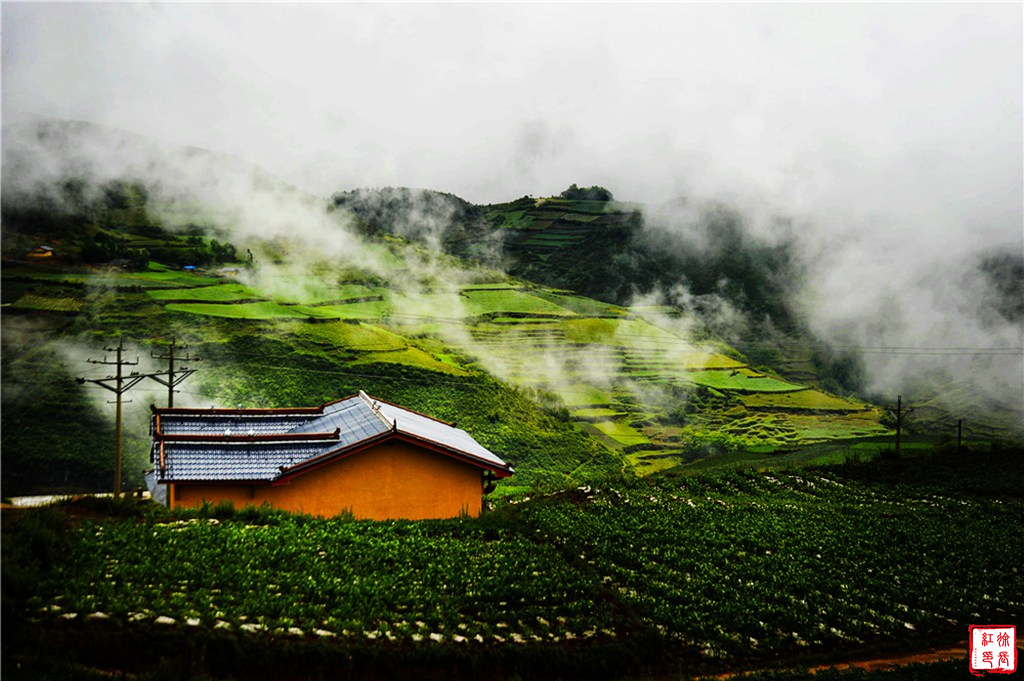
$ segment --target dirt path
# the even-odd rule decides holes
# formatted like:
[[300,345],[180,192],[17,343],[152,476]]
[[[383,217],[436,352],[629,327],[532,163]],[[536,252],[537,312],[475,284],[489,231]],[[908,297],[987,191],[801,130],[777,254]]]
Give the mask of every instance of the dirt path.
[[[893,669],[901,666],[918,663],[929,663],[955,659],[963,659],[966,667],[968,643],[965,641],[960,644],[877,658],[858,658],[813,666],[807,669],[812,674],[833,668],[843,670],[856,668],[869,671]],[[740,679],[749,674],[776,670],[749,670],[742,672],[732,672],[712,677],[720,680],[735,679]]]

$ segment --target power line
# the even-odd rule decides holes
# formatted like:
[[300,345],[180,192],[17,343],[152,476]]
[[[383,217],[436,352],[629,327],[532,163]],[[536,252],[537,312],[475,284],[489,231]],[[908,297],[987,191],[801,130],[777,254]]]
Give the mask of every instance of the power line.
[[[175,387],[197,371],[184,366],[175,371],[175,349],[187,349],[188,346],[178,346],[174,337],[168,347],[168,355],[158,355],[151,352],[151,357],[158,359],[164,359],[168,360],[168,370],[166,380],[161,376],[154,373],[149,375],[150,378],[166,386],[168,390],[168,408],[173,408],[173,397],[175,392]],[[187,356],[177,358],[184,360],[193,360],[198,361],[199,357],[191,357]]]

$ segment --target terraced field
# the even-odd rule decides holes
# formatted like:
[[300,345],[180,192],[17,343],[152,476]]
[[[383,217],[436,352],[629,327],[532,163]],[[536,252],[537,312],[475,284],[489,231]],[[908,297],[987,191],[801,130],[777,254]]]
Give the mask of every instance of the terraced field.
[[[419,292],[372,285],[326,272],[305,277],[251,272],[236,278],[173,270],[155,263],[145,272],[95,272],[72,275],[59,283],[85,288],[130,290],[166,314],[271,322],[312,343],[316,353],[340,353],[353,368],[362,365],[408,366],[459,377],[483,371],[552,399],[579,428],[618,453],[636,473],[646,474],[710,456],[749,450],[768,457],[777,450],[825,441],[876,436],[887,432],[872,407],[750,368],[740,355],[721,344],[698,342],[688,335],[685,320],[670,318],[662,308],[622,308],[561,291],[493,278],[488,283],[448,284]],[[76,310],[88,308],[83,296],[22,298],[20,306]],[[569,226],[590,225],[603,216],[583,211],[580,218],[560,221]]]
[[[524,307],[525,297],[515,299],[515,313],[532,315],[532,319],[497,317],[468,326],[473,343],[466,349],[503,367],[513,382],[557,394],[579,425],[606,444],[623,451],[638,472],[646,473],[671,467],[686,459],[688,452],[678,444],[684,435],[700,435],[716,430],[731,436],[730,447],[787,447],[840,438],[877,435],[887,431],[878,421],[879,414],[865,405],[750,369],[740,360],[647,321],[639,312],[604,307],[600,316],[548,316],[545,306]],[[718,408],[704,409],[685,423],[673,423],[669,413],[698,388],[722,404]],[[491,311],[512,313],[492,306]]]
[[[410,345],[371,351],[364,345],[370,324],[391,324],[399,334],[440,335],[481,368],[522,387],[540,390],[557,398],[582,429],[624,455],[636,472],[647,473],[672,467],[695,456],[691,443],[713,432],[727,436],[727,449],[787,447],[837,439],[885,434],[878,415],[866,405],[753,370],[725,347],[696,342],[663,321],[664,310],[625,309],[559,291],[510,283],[471,284],[439,290],[411,293],[344,282],[326,286],[322,280],[306,286],[299,280],[288,282],[291,297],[234,281],[172,289],[150,288],[147,294],[168,311],[231,318],[365,323],[324,326],[322,342],[361,352],[358,362],[373,361],[420,366],[450,373],[467,371],[457,363]],[[684,414],[687,402],[700,391],[704,401]],[[360,334],[328,332],[331,328],[360,329]]]

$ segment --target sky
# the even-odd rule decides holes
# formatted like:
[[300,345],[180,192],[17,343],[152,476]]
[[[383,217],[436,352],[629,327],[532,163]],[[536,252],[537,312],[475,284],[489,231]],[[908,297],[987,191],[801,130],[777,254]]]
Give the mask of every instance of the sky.
[[978,255],[995,246],[1024,253],[1024,3],[13,3],[2,3],[2,109],[5,122],[28,114],[87,121],[131,131],[170,145],[189,145],[238,156],[320,196],[357,187],[410,186],[451,192],[477,204],[556,194],[571,184],[606,186],[618,199],[656,204],[680,198],[725,199],[744,207],[758,230],[761,216],[788,215],[801,233],[810,271],[803,304],[821,333],[861,344],[1020,348],[1024,334],[1017,325],[988,327],[969,313],[978,292],[962,285]]
[[813,4],[569,3],[490,4],[210,3],[3,3],[3,114],[26,112],[107,124],[166,141],[236,154],[319,194],[362,186],[398,185],[441,189],[480,203],[556,193],[572,183],[605,185],[622,199],[647,201],[684,195],[758,191],[797,207],[854,193],[888,204],[931,199],[939,185],[950,209],[983,203],[993,219],[1020,211],[1019,201],[992,206],[991,196],[1021,183],[1022,6],[1018,3]]

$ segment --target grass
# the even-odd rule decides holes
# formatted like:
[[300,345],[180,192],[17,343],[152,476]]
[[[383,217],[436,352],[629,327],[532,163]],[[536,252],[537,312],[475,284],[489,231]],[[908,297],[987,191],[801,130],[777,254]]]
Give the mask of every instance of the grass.
[[572,311],[581,316],[594,317],[617,317],[625,314],[623,308],[581,296],[540,289],[532,292],[536,296]]
[[646,476],[673,468],[679,464],[678,459],[664,453],[654,453],[646,451],[630,453],[625,457],[627,462],[632,468],[633,472],[640,477]]
[[469,376],[469,372],[449,360],[440,359],[419,348],[413,347],[407,347],[403,349],[371,352],[359,357],[352,362],[353,366],[384,363],[418,368],[442,374],[461,376]]
[[790,383],[761,374],[745,368],[731,371],[725,370],[696,371],[687,373],[686,377],[689,382],[699,385],[720,390],[743,392],[789,392],[805,390],[806,387]]
[[204,286],[220,284],[223,280],[217,277],[207,276],[185,271],[169,270],[163,270],[140,272],[122,272],[100,273],[91,276],[90,280],[97,283],[147,286]]
[[877,419],[866,415],[862,418],[852,417],[819,417],[808,414],[785,414],[780,417],[784,422],[796,432],[801,440],[807,442],[815,442],[825,440],[845,440],[886,434],[892,431],[878,423]]
[[574,418],[585,419],[613,418],[623,416],[622,412],[613,409],[602,407],[592,407],[590,408],[579,408],[571,410],[571,414]]
[[96,267],[82,268],[78,271],[56,271],[34,267],[13,267],[4,269],[4,278],[15,277],[47,282],[78,285],[85,284],[116,286],[166,287],[181,286],[204,286],[220,284],[223,280],[217,277],[203,275],[193,272],[173,269],[152,261],[146,271],[135,272],[118,270],[108,270]]
[[524,242],[524,245],[531,246],[550,246],[560,248],[574,245],[580,243],[583,239],[582,235],[545,232],[534,235]]
[[14,266],[10,267],[4,266],[3,271],[4,279],[17,279],[48,283],[80,286],[89,283],[91,274],[87,273],[60,272],[31,268]]
[[294,278],[277,283],[268,290],[268,294],[275,300],[286,303],[296,303],[314,306],[341,301],[365,299],[375,297],[383,297],[387,293],[386,289],[369,287],[361,284],[342,284],[337,286],[325,284],[313,278]]
[[310,324],[306,323],[294,325],[293,332],[300,336],[329,346],[362,352],[391,352],[408,348],[408,341],[402,336],[367,323],[347,323],[339,321],[337,322]]
[[680,350],[670,349],[648,354],[647,358],[635,351],[629,354],[630,362],[642,365],[646,364],[661,371],[666,375],[675,376],[691,376],[690,371],[701,369],[739,369],[746,366],[740,362],[724,355],[700,350]]
[[559,391],[559,394],[567,405],[571,407],[580,407],[596,405],[605,405],[610,403],[614,400],[609,394],[596,387],[584,384],[575,384],[570,386],[566,386]]
[[501,223],[499,227],[507,229],[523,230],[529,229],[535,218],[524,211],[511,211],[500,213],[496,212],[488,213],[487,219],[500,219]]
[[643,320],[635,319],[615,319],[591,318],[589,319],[575,319],[565,322],[564,327],[567,342],[575,343],[596,343],[626,347],[638,347],[654,344],[654,347],[663,347],[686,346],[684,341],[677,336],[662,330]]
[[516,313],[551,316],[574,316],[574,312],[559,305],[529,293],[517,290],[472,290],[463,292],[467,313],[472,316],[480,316],[498,313]]
[[185,289],[151,289],[146,292],[153,299],[163,301],[181,301],[185,300],[192,301],[227,302],[233,301],[259,299],[263,297],[248,287],[238,283],[219,283],[221,284]]
[[740,401],[748,408],[800,409],[801,410],[849,412],[862,411],[870,407],[866,404],[845,398],[830,395],[814,389],[809,389],[796,392],[781,393],[759,393],[740,396]]
[[487,328],[487,324],[516,325],[528,325],[533,328],[546,328],[555,329],[552,318],[534,318],[512,317],[500,317],[489,317],[487,322],[475,325],[474,329],[482,329]]
[[337,305],[315,306],[288,306],[294,311],[308,317],[315,318],[338,319],[379,319],[386,317],[391,308],[387,301],[381,300]]
[[621,421],[604,421],[593,423],[594,427],[601,432],[624,446],[630,446],[649,443],[649,439],[644,435],[627,424]]
[[296,306],[285,306],[274,302],[265,301],[261,302],[228,304],[206,303],[169,303],[165,307],[168,311],[235,319],[267,319],[290,318],[302,318],[310,316]]
[[486,290],[521,290],[523,285],[505,282],[496,282],[494,283],[488,283],[468,284],[461,287],[461,291]]

